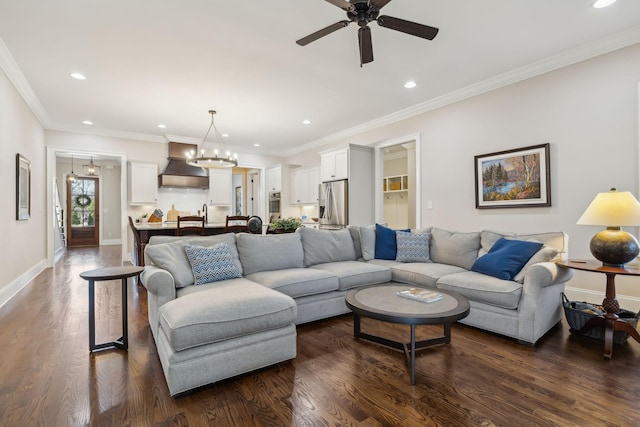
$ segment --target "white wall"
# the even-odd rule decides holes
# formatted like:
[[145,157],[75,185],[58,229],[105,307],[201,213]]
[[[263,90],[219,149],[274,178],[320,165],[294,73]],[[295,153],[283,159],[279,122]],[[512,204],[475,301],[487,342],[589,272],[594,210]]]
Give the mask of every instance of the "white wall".
[[[0,211],[0,221],[3,225],[2,254],[0,258],[0,305],[4,304],[12,295],[46,267],[46,196],[44,130],[4,73],[0,70],[0,176],[2,200],[6,203]],[[31,161],[31,216],[29,220],[17,221],[15,204],[16,196],[16,156],[18,152]]]
[[[608,191],[610,187],[631,191],[637,198],[639,169],[638,103],[640,76],[640,44],[629,47],[432,111],[333,143],[333,147],[350,143],[370,145],[412,134],[421,134],[422,148],[419,164],[422,175],[422,226],[432,225],[460,231],[486,229],[525,231],[563,230],[570,235],[569,251],[572,258],[590,258],[589,241],[600,227],[576,226],[576,221],[597,192]],[[474,187],[474,155],[538,144],[551,143],[551,184],[552,206],[547,208],[531,208],[475,210]],[[604,290],[605,276],[577,272],[569,286],[586,290],[585,295],[598,302]],[[640,309],[640,278],[618,277],[617,281],[618,295],[632,296],[625,301]],[[313,163],[319,150],[315,149],[287,158],[288,163]],[[430,200],[434,209],[425,208]]]

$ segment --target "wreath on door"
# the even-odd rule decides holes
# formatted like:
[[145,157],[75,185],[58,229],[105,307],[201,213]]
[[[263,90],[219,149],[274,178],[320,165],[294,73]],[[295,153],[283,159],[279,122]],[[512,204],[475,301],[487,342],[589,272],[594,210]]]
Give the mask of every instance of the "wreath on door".
[[90,205],[92,200],[91,199],[91,198],[85,195],[78,195],[80,196],[76,196],[75,201],[76,204],[81,207],[86,207]]

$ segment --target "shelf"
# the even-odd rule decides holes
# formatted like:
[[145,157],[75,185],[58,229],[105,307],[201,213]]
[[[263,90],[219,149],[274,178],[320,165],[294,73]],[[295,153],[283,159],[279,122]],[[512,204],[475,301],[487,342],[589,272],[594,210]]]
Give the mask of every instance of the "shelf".
[[383,178],[383,192],[386,193],[401,192],[408,191],[408,175],[404,174],[403,175],[389,176]]

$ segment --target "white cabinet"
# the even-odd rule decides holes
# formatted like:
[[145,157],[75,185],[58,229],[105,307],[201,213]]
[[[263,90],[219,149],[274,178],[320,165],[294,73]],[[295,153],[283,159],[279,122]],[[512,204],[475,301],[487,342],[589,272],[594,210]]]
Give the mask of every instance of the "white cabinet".
[[156,205],[158,196],[158,165],[154,163],[129,162],[129,201],[130,205]]
[[232,199],[232,169],[215,169],[209,169],[209,204],[211,205],[230,206]]
[[388,192],[408,191],[409,186],[408,185],[408,175],[404,174],[405,175],[389,176],[383,178],[383,192],[387,193]]
[[321,181],[323,182],[344,179],[348,179],[348,151],[347,147],[339,150],[323,153],[321,156]]
[[320,169],[317,165],[312,167],[295,169],[291,173],[291,204],[296,205],[315,205],[318,201],[318,186],[320,182]]
[[266,170],[266,185],[267,193],[277,191],[282,191],[282,167],[279,165],[270,168]]

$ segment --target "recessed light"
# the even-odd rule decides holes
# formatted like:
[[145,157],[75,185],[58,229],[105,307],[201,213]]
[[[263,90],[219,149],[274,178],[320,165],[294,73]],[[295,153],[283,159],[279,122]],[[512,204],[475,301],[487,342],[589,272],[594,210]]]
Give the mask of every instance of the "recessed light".
[[162,129],[166,129],[167,126],[163,124],[159,124],[157,127]]
[[312,124],[311,123],[311,121],[307,119],[305,121],[304,119],[302,123],[306,125]]
[[611,5],[617,1],[615,0],[596,0],[593,5],[594,8],[603,8]]
[[86,120],[82,122],[83,124],[88,125],[93,125],[93,122],[88,120]]
[[255,147],[260,147],[260,144],[258,143],[256,143],[252,145]]
[[227,133],[223,133],[221,136],[225,138],[228,138],[230,135]]
[[409,81],[405,83],[404,87],[408,89],[415,88],[417,85],[415,81]]
[[85,80],[86,78],[83,74],[75,72],[74,73],[70,73],[70,77],[74,78],[75,79],[81,80]]

